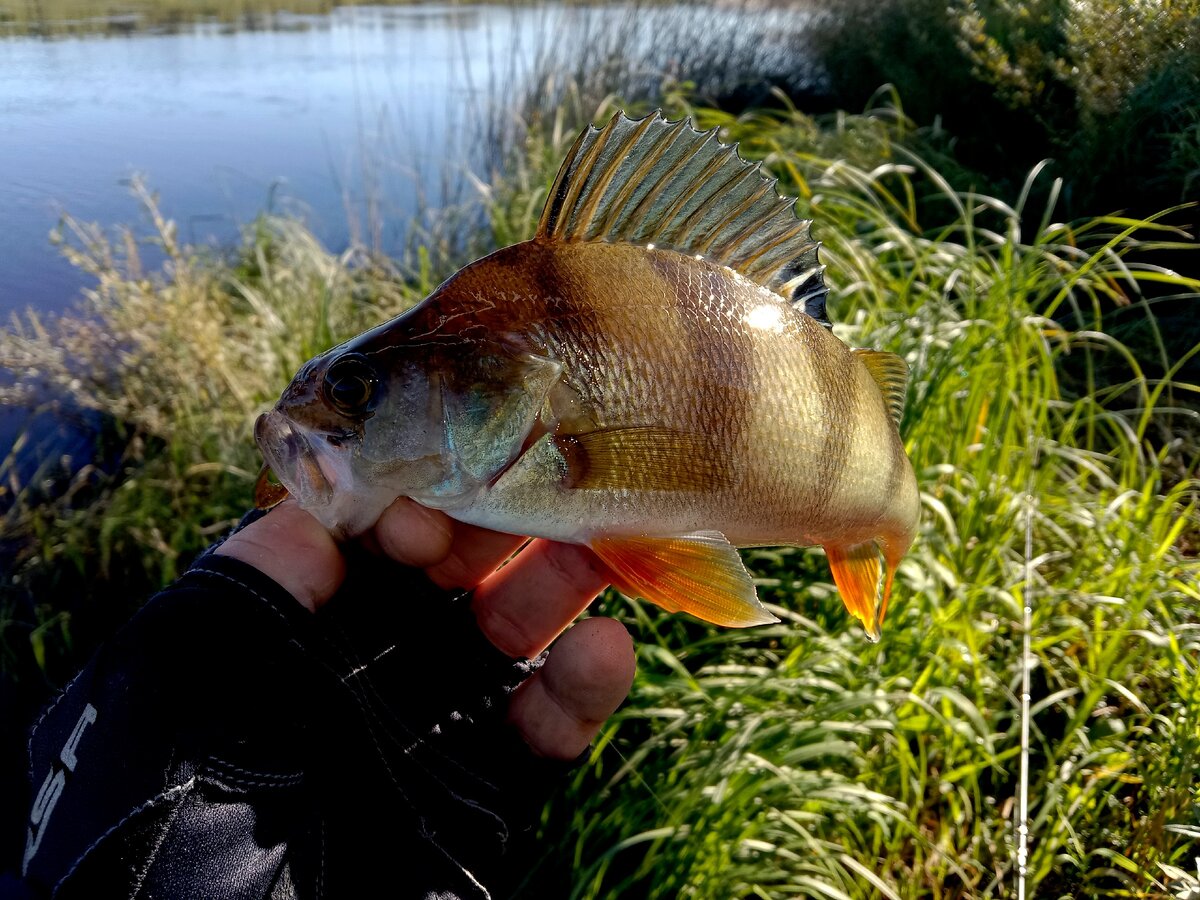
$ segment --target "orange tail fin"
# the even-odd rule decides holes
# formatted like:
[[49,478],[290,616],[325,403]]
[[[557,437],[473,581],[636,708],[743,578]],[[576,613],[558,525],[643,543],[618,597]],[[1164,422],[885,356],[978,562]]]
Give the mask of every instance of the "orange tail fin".
[[848,611],[862,623],[868,639],[874,642],[879,640],[899,557],[888,556],[882,596],[879,589],[880,573],[880,547],[877,541],[871,540],[860,544],[848,546],[826,545],[825,549],[836,584]]

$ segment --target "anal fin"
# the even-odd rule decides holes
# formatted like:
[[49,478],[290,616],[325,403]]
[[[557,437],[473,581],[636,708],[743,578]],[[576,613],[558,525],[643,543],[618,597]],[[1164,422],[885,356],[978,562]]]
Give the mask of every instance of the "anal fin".
[[634,536],[596,538],[589,546],[614,574],[614,583],[626,594],[642,597],[671,612],[684,611],[711,623],[731,627],[743,627],[779,621],[758,600],[754,585],[736,549],[718,532],[701,532],[679,537],[657,538]]

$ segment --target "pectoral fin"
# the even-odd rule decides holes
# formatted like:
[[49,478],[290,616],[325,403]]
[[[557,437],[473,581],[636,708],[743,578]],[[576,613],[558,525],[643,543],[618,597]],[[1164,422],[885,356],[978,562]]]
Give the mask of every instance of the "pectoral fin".
[[718,532],[703,532],[675,538],[603,537],[595,539],[589,546],[615,575],[614,584],[626,594],[644,598],[671,612],[684,611],[708,622],[729,627],[742,627],[779,621],[759,601],[752,581],[736,549]]
[[283,501],[289,494],[288,489],[279,482],[268,464],[264,463],[257,478],[254,490],[254,503],[256,508],[260,510],[269,510]]
[[882,597],[879,601],[880,551],[874,539],[863,543],[846,547],[826,544],[825,549],[835,581],[847,610],[861,622],[869,640],[878,642],[891,588],[894,567],[890,561]]

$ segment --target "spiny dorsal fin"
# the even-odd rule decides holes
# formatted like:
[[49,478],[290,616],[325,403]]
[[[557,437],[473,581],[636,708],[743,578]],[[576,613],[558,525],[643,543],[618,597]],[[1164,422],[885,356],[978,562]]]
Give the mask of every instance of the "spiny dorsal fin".
[[589,126],[576,140],[553,184],[537,230],[538,240],[623,242],[671,249],[730,267],[795,304],[801,310],[828,325],[824,312],[827,293],[808,222],[796,218],[793,198],[779,198],[774,189],[775,182],[760,175],[760,166],[740,159],[736,147],[718,142],[715,129],[700,134],[687,118],[671,124],[656,113],[636,121],[618,112],[602,130]]
[[903,414],[906,389],[909,369],[903,357],[887,352],[861,349],[851,351],[863,362],[882,393],[885,403],[898,427]]

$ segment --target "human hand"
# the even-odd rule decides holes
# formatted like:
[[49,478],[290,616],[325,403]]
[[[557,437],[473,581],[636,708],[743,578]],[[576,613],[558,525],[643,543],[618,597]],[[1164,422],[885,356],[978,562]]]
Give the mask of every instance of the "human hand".
[[[504,567],[499,567],[526,539],[462,524],[403,498],[390,505],[363,543],[398,563],[421,570],[440,588],[473,589],[472,610],[482,634],[501,652],[515,658],[538,656],[575,618],[608,583],[608,574],[586,548],[535,539]],[[537,755],[566,761],[579,756],[629,691],[635,668],[632,641],[623,627],[613,619],[591,618],[575,625],[557,641],[546,663],[513,693],[507,718]],[[287,502],[230,537],[214,552],[246,562],[273,579],[307,609],[315,612],[333,596],[347,576],[347,559],[323,526],[292,502]]]

